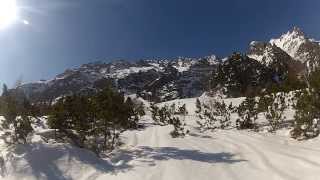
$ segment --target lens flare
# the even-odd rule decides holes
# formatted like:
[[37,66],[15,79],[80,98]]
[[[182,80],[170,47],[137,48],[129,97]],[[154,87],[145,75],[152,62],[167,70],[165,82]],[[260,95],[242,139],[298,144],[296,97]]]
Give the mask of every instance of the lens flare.
[[22,23],[26,25],[29,25],[30,24],[29,21],[25,20],[22,20]]
[[17,20],[18,12],[17,7],[16,0],[0,0],[0,29],[4,28],[8,26]]

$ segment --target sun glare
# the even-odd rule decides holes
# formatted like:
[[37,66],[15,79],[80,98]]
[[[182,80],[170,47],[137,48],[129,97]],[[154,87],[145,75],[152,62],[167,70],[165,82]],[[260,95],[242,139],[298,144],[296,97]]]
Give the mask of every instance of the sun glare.
[[17,18],[17,9],[16,0],[0,0],[0,29],[4,28],[13,23]]

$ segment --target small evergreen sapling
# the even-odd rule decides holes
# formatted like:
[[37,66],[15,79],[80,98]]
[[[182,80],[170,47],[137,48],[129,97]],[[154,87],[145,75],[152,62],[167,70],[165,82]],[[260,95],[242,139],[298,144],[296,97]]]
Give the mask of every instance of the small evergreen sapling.
[[311,138],[315,137],[319,135],[318,121],[320,117],[319,111],[320,109],[320,99],[319,95],[308,90],[304,90],[300,96],[295,106],[296,112],[294,117],[295,119],[294,124],[294,128],[291,132],[291,136],[294,138],[300,139]]
[[153,103],[152,105],[151,103],[150,110],[151,108],[151,112],[152,116],[151,114],[153,121],[155,121],[157,123],[159,123],[159,110],[160,110],[158,106],[157,106]]
[[171,123],[174,127],[174,129],[171,133],[170,131],[170,135],[174,138],[180,137],[184,137],[188,132],[185,132],[185,125],[178,117],[174,117],[171,119]]
[[319,127],[318,122],[320,118],[320,69],[317,69],[308,76],[307,80],[308,88],[299,92],[297,97],[297,101],[294,107],[296,110],[294,125],[294,129],[291,132],[291,136],[294,138],[304,139],[305,138],[311,138],[315,137],[319,135]]
[[228,108],[224,101],[223,101],[215,99],[207,102],[202,105],[204,106],[199,106],[197,113],[200,120],[196,122],[199,124],[199,128],[203,131],[210,130],[214,130],[218,128],[223,129],[227,128],[231,124],[230,119],[231,113]]
[[[230,104],[231,106],[227,107],[227,106],[223,100],[221,104],[221,102],[216,102],[215,107],[216,105],[216,115],[219,120],[220,124],[220,128],[223,129],[227,128],[228,127],[231,125],[231,121],[230,120],[232,109],[232,104]],[[229,110],[230,108],[231,110]]]
[[198,114],[202,112],[202,105],[198,97],[196,100],[196,111],[194,111]]
[[284,120],[285,119],[284,112],[287,106],[286,105],[284,93],[278,93],[280,94],[276,95],[273,94],[269,96],[270,100],[272,103],[267,106],[264,113],[265,116],[268,121],[271,128],[270,131],[274,132],[275,131],[279,128],[281,124]]
[[15,144],[18,143],[27,143],[27,137],[32,133],[33,129],[31,125],[31,111],[32,107],[24,94],[20,94],[16,91],[8,91],[6,84],[3,87],[3,92],[1,98],[1,105],[0,103],[1,110],[1,114],[4,118],[1,124],[2,128],[8,132],[4,134],[11,140],[5,142]]
[[238,114],[240,118],[241,119],[237,119],[236,122],[237,129],[252,129],[257,128],[256,125],[255,121],[258,119],[258,114],[259,112],[257,106],[257,102],[255,98],[253,97],[248,97],[239,105],[238,110]]
[[[177,105],[173,104],[169,106],[167,104],[160,108],[155,105],[151,106],[152,117],[153,119],[157,124],[162,126],[173,125],[174,129],[170,134],[173,138],[182,137],[183,137],[189,132],[184,130],[186,125],[184,122],[185,120],[185,117],[188,113],[186,109],[185,105],[178,107],[178,111],[176,111],[176,106]],[[182,120],[177,116],[182,116],[184,120]]]
[[188,113],[187,109],[186,108],[186,104],[181,105],[183,106],[178,107],[178,111],[175,114],[183,117],[182,121],[179,117],[176,116],[171,119],[171,123],[174,127],[174,130],[170,133],[173,138],[179,137],[183,137],[190,132],[188,131],[190,130],[185,130],[186,122],[185,124],[185,119]]

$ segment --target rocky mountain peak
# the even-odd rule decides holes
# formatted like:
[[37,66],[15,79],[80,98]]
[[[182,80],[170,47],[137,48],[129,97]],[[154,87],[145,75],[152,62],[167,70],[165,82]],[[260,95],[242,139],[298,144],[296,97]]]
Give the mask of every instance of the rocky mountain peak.
[[274,62],[279,61],[286,61],[288,62],[292,60],[292,58],[284,51],[275,45],[267,42],[262,42],[254,41],[252,42],[251,42],[247,53],[248,57],[249,57],[256,60],[265,65],[268,66],[272,65]]
[[307,69],[305,70],[310,71],[311,71],[320,66],[320,45],[318,41],[311,39],[307,38],[306,36],[300,28],[296,27],[291,31],[290,31],[283,35],[278,39],[274,39],[270,40],[270,43],[275,45],[284,51],[291,56],[294,60],[299,61],[306,65]]
[[301,30],[300,28],[295,27],[292,31],[288,31],[288,32],[277,39],[271,39],[270,42],[271,44],[275,45],[283,50],[287,53],[292,57],[296,59],[298,59],[303,62],[307,60],[300,57],[300,47],[308,41],[304,34]]
[[297,36],[305,36],[304,32],[298,27],[296,25],[291,32],[293,34]]

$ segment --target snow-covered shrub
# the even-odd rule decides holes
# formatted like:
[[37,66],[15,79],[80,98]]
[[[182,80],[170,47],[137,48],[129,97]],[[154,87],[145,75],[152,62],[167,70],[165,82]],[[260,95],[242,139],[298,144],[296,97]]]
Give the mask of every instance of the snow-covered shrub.
[[238,107],[233,106],[232,102],[231,102],[228,107],[228,111],[231,113],[232,113],[236,112],[237,108]]
[[[184,135],[188,133],[188,131],[186,131],[184,127],[186,126],[185,122],[185,118],[188,113],[186,109],[186,108],[185,104],[177,109],[176,111],[176,105],[172,104],[170,107],[166,105],[160,108],[154,105],[151,106],[151,110],[153,119],[158,125],[164,126],[169,125],[173,125],[174,129],[170,134],[173,138],[186,136]],[[178,118],[182,116],[183,117],[182,121],[180,118]]]
[[152,103],[150,107],[151,115],[152,119],[157,123],[159,120],[158,121],[159,111],[159,107],[157,106],[153,103],[153,105]]
[[197,113],[200,120],[197,123],[202,131],[211,130],[218,129],[216,128],[224,129],[229,126],[230,126],[230,117],[231,113],[225,102],[220,99],[212,99],[202,104],[197,99],[197,109],[196,113]]
[[140,102],[134,101],[135,105],[134,108],[135,106],[134,110],[137,115],[140,116],[140,117],[145,115],[145,106],[143,102]]
[[199,114],[200,113],[202,112],[202,105],[198,97],[196,100],[196,109],[195,113]]
[[152,118],[155,122],[156,124],[161,125],[163,126],[168,125],[172,115],[173,115],[170,110],[168,106],[166,105],[160,108],[157,106],[156,105],[152,105],[151,108]]
[[91,96],[85,96],[78,94],[61,98],[53,106],[48,119],[48,124],[51,129],[57,129],[60,137],[62,135],[62,139],[69,139],[77,146],[90,149],[97,153],[104,151],[115,149],[119,141],[119,137],[120,133],[128,129],[137,128],[139,119],[138,114],[135,110],[135,105],[130,97],[125,100],[123,95],[114,91],[110,88],[107,88]]
[[273,94],[267,95],[260,97],[258,105],[259,112],[263,112],[263,113],[265,117],[268,121],[271,128],[270,131],[272,131],[272,132],[278,129],[285,118],[284,113],[284,112],[287,107],[285,93],[276,93],[278,94]]
[[296,111],[294,124],[294,128],[291,132],[291,136],[294,138],[311,138],[315,137],[319,135],[318,120],[320,117],[320,97],[318,93],[315,93],[309,90],[304,90],[298,99],[297,103],[295,106]]
[[27,99],[24,93],[15,91],[9,91],[4,84],[3,92],[0,101],[1,115],[5,118],[1,122],[1,126],[6,132],[3,138],[7,140],[6,142],[14,144],[19,143],[27,143],[27,138],[33,131],[31,124],[32,106]]
[[171,120],[171,123],[174,127],[174,129],[171,133],[170,131],[170,135],[174,138],[180,137],[184,137],[188,132],[189,131],[186,131],[184,127],[185,127],[186,124],[177,117],[173,117]]
[[164,107],[160,108],[159,113],[159,124],[162,125],[166,125],[170,124],[171,118],[172,120],[173,113],[169,108],[168,106],[162,106]]
[[258,107],[256,99],[253,97],[247,97],[239,106],[237,110],[240,118],[236,120],[236,123],[237,129],[252,129],[257,128],[255,120],[256,121],[258,118]]
[[181,105],[183,106],[178,107],[178,111],[175,113],[177,114],[185,116],[189,113],[188,112],[186,108],[186,104]]
[[306,79],[307,79],[308,88],[300,91],[299,95],[297,97],[297,101],[294,107],[296,110],[294,128],[291,132],[292,138],[311,138],[315,137],[319,135],[319,130],[318,121],[320,118],[320,69],[317,69],[311,73]]

